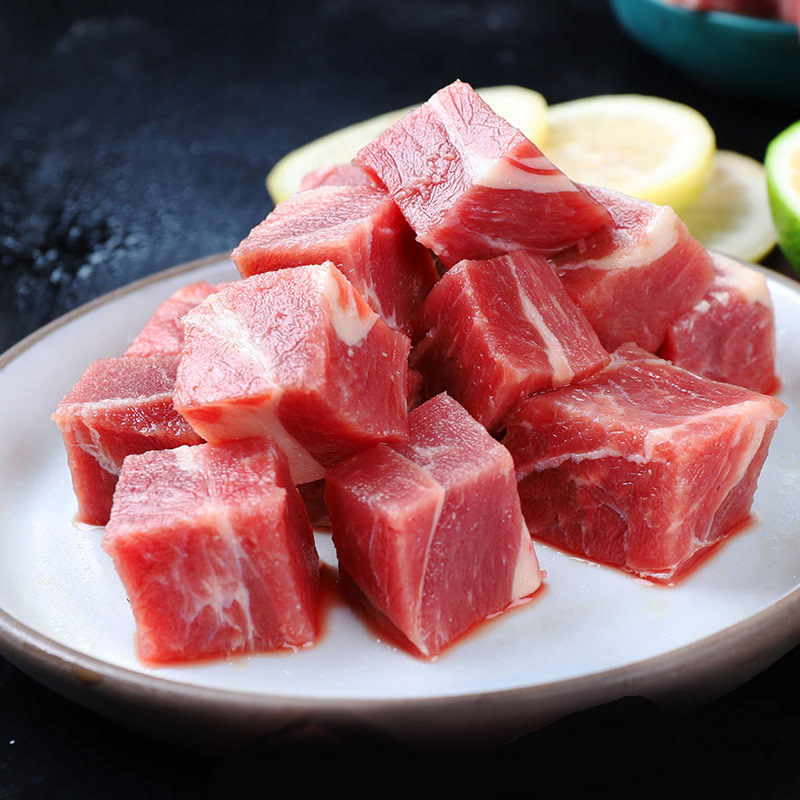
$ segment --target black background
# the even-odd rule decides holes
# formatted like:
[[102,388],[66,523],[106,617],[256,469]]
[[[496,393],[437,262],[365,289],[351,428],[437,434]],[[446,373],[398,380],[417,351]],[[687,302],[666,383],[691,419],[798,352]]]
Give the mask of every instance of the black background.
[[[0,352],[48,321],[103,292],[174,264],[232,248],[270,208],[262,178],[280,155],[312,138],[360,119],[421,100],[457,76],[479,86],[516,82],[539,89],[551,103],[598,93],[633,92],[661,95],[694,105],[713,123],[720,146],[762,158],[769,139],[800,116],[798,108],[700,86],[627,40],[602,0],[456,2],[333,0],[323,3],[100,3],[74,1],[0,3]],[[258,742],[222,756],[195,755],[149,741],[62,700],[0,660],[0,798],[177,797],[229,794],[253,780],[260,793],[273,793],[284,783],[298,791],[382,792],[394,788],[455,792],[467,787],[493,794],[567,797],[609,789],[617,794],[800,798],[800,649],[742,688],[692,713],[671,714],[638,697],[574,715],[496,751],[477,753],[423,753],[376,741]],[[767,262],[781,268],[779,255]]]

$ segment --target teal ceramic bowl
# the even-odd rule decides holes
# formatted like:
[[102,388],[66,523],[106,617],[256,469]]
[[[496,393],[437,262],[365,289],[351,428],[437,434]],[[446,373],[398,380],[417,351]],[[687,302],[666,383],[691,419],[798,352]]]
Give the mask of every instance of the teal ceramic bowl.
[[800,39],[797,26],[784,22],[720,12],[696,12],[664,4],[659,0],[610,0],[619,23],[633,38],[668,62],[682,69],[697,80],[715,88],[791,101],[800,99]]

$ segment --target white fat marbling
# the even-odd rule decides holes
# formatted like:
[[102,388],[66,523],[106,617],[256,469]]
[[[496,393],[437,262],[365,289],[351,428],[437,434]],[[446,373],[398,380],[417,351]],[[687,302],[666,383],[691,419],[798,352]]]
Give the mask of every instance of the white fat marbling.
[[325,296],[330,310],[331,322],[338,338],[349,347],[358,345],[370,332],[379,318],[376,313],[364,305],[360,310],[356,300],[356,294],[344,276],[340,276],[346,284],[348,291],[343,303],[341,283],[332,271],[337,269],[331,261],[324,264],[309,267],[310,275],[321,293]]
[[735,290],[740,293],[751,303],[760,303],[768,308],[772,308],[772,303],[765,276],[761,273],[742,264],[724,255],[712,252],[711,255],[717,275],[714,282],[714,288]]
[[[492,163],[476,182],[480,186],[503,190],[519,190],[537,193],[557,193],[578,191],[578,187],[563,173],[555,168],[545,156],[540,157],[516,159],[503,157]],[[517,165],[552,171],[545,174],[528,171]]]
[[[665,255],[679,242],[679,219],[671,207],[655,206],[656,211],[646,227],[645,234],[638,242],[628,235],[629,243],[616,248],[613,252],[602,258],[580,260],[570,264],[560,265],[559,270],[581,269],[586,268],[609,271],[634,269],[647,266]],[[625,231],[618,231],[619,236],[626,236]]]
[[203,331],[207,335],[220,340],[225,348],[234,350],[239,358],[248,360],[254,364],[260,377],[271,385],[278,386],[276,378],[277,365],[268,352],[254,336],[252,330],[233,309],[229,308],[223,301],[224,292],[209,297],[183,317],[183,324],[187,330],[193,327]]
[[547,325],[538,309],[530,300],[515,271],[514,276],[522,309],[526,317],[541,336],[549,363],[553,372],[553,384],[557,386],[567,384],[574,375],[562,343],[559,339]]
[[531,536],[524,519],[522,518],[520,530],[520,547],[516,562],[511,591],[511,599],[513,600],[528,596],[537,590],[541,584],[543,578]]

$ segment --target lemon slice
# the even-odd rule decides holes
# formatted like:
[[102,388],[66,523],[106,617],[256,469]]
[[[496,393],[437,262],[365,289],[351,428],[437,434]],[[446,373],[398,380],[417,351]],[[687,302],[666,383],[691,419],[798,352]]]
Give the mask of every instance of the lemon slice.
[[[360,149],[415,106],[409,106],[357,123],[321,137],[289,153],[278,162],[266,178],[267,188],[275,204],[295,193],[303,177],[312,170],[331,165],[350,162]],[[547,125],[546,114],[547,105],[542,95],[535,91],[519,86],[510,85],[484,88],[477,91],[496,113],[503,117],[535,142],[540,143],[545,139]]]
[[770,211],[764,167],[755,159],[730,151],[718,151],[715,157],[712,176],[707,186],[694,203],[680,214],[692,233],[708,248],[742,260],[760,261],[776,244],[776,233]]
[[778,240],[781,248],[794,267],[800,272],[800,121],[785,130],[771,142],[767,150],[765,162],[770,203],[773,217],[777,230]]
[[551,106],[548,110],[548,130],[545,151],[547,156],[573,180],[612,189],[656,203],[670,205],[677,210],[687,207],[702,191],[711,173],[715,142],[713,130],[702,115],[688,106],[660,98],[637,95],[604,95],[575,100]]

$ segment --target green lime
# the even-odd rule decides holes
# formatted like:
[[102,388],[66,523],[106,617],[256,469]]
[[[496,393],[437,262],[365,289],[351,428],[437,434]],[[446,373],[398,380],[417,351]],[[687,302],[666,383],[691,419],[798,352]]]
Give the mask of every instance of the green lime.
[[767,150],[765,162],[771,210],[777,231],[779,245],[796,270],[800,273],[800,120],[788,128],[776,137],[770,144]]

